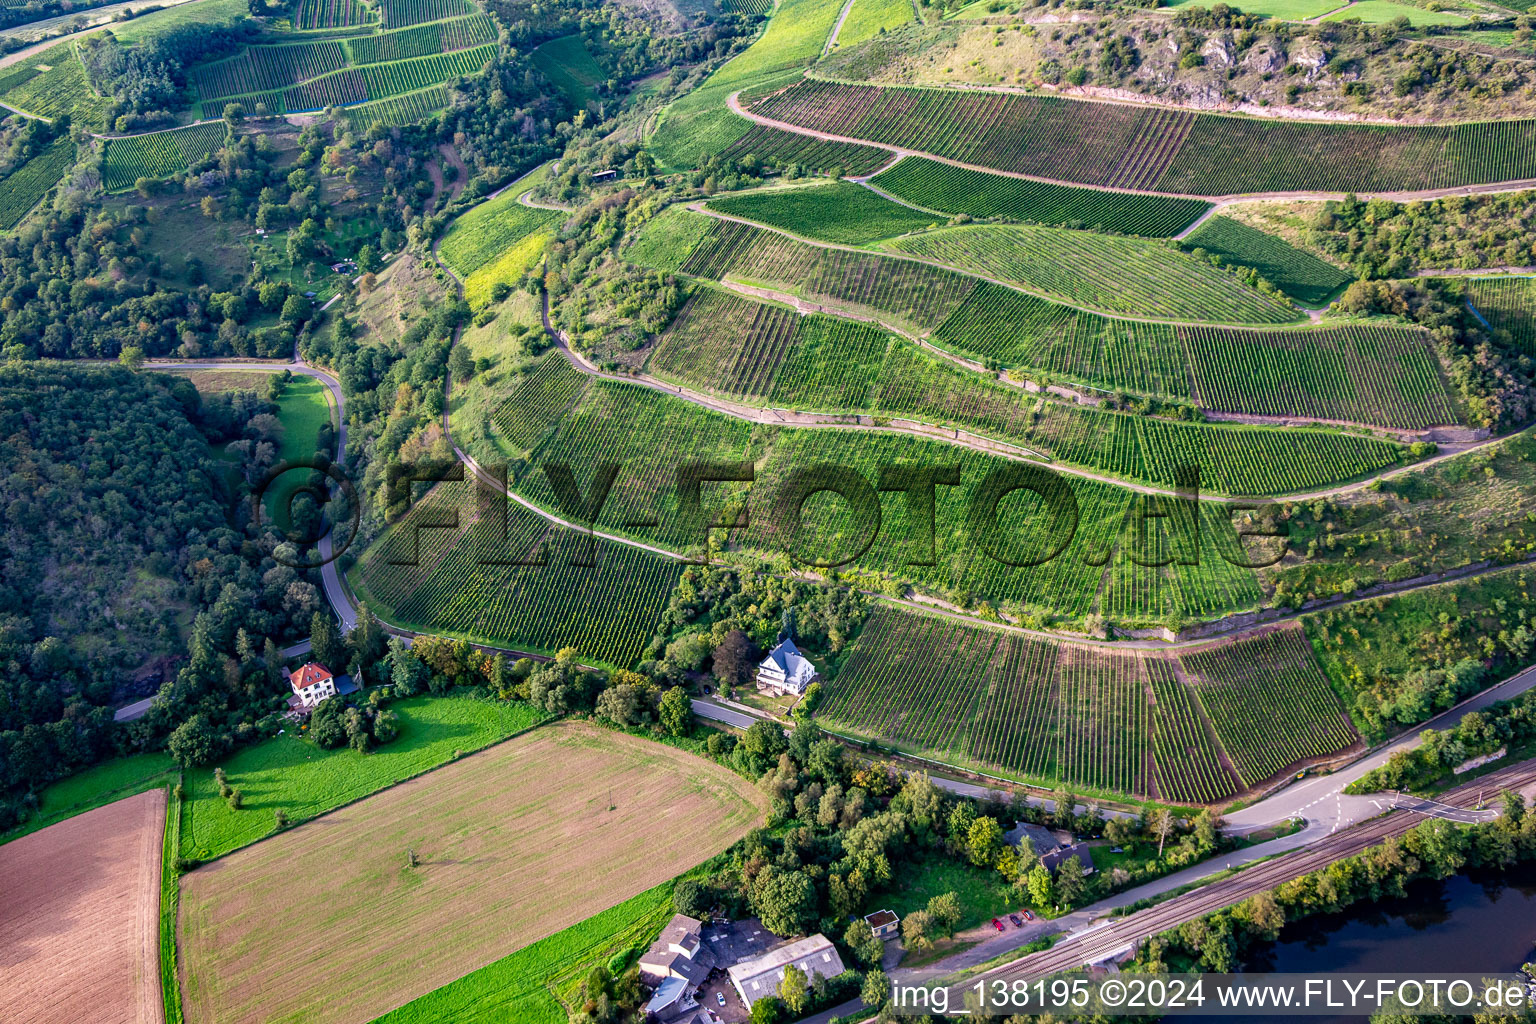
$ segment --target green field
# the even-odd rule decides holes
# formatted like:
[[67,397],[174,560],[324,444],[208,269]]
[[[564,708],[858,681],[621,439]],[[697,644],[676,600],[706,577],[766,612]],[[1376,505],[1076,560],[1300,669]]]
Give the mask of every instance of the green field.
[[[1325,14],[1341,5],[1346,0],[1250,0],[1241,8],[1245,13],[1291,21],[1302,21]],[[1170,0],[1168,7],[1176,8],[1202,2],[1202,0]]]
[[114,759],[95,766],[48,786],[40,796],[37,810],[33,817],[10,832],[0,833],[0,844],[46,827],[56,822],[156,787],[174,783],[177,769],[169,755],[160,750]]
[[1425,8],[1384,0],[1361,0],[1343,9],[1325,17],[1324,21],[1343,21],[1357,18],[1367,24],[1380,24],[1393,21],[1400,17],[1406,18],[1415,26],[1469,24],[1469,18],[1448,12],[1431,11]]
[[1311,307],[1320,306],[1354,279],[1353,275],[1285,242],[1280,238],[1228,218],[1214,216],[1184,240],[1185,249],[1200,248],[1228,262],[1254,268],[1268,281],[1302,304]]
[[836,43],[838,47],[849,47],[884,32],[893,30],[914,21],[915,14],[912,0],[853,0],[853,4],[837,36]]
[[480,204],[454,220],[438,247],[439,256],[459,276],[467,279],[477,271],[491,264],[529,236],[546,230],[563,218],[560,212],[526,206],[519,202],[519,197],[533,182],[521,182],[492,200]]
[[1508,332],[1509,342],[1523,352],[1536,356],[1536,277],[1480,278],[1467,283],[1467,300],[1494,330]]
[[1200,200],[1127,194],[1038,182],[961,168],[920,157],[907,156],[872,179],[872,184],[910,203],[931,209],[983,219],[997,218],[1072,228],[1086,228],[1151,237],[1166,237],[1177,233],[1205,212],[1210,204]]
[[703,85],[669,105],[645,143],[664,169],[682,169],[694,166],[704,157],[727,150],[752,128],[752,122],[729,111],[726,98],[738,90],[764,87],[773,83],[789,84],[796,79],[805,63],[820,54],[841,12],[842,0],[782,0],[758,41],[715,72]]
[[857,245],[942,224],[944,219],[890,201],[870,190],[852,182],[840,181],[812,187],[758,191],[713,200],[708,203],[709,209],[785,230],[800,236],[833,243]]
[[672,915],[672,883],[666,883],[631,898],[576,925],[534,943],[378,1018],[376,1024],[501,1024],[512,1020],[522,1024],[564,1024],[569,1018],[561,1003],[571,1003],[587,973],[596,965],[623,965],[643,950]]
[[1053,294],[1085,306],[1114,313],[1162,319],[1261,324],[1296,322],[1302,314],[1274,298],[1242,284],[1232,276],[1154,242],[1041,227],[1009,226],[956,227],[885,243],[886,248]]
[[[278,402],[279,418],[283,425],[283,434],[279,452],[279,461],[298,462],[311,460],[316,453],[318,433],[323,425],[333,422],[328,391],[320,381],[312,377],[296,375],[288,384]],[[288,523],[288,507],[294,493],[302,486],[304,473],[285,473],[275,481],[265,500],[267,515],[285,529]]]
[[230,784],[243,793],[243,807],[236,811],[221,797],[210,767],[187,772],[180,856],[202,860],[214,859],[275,832],[275,811],[282,808],[294,825],[453,760],[457,754],[472,752],[535,726],[542,716],[528,705],[466,698],[412,697],[389,705],[399,715],[399,738],[364,755],[348,747],[326,751],[297,736],[279,736],[245,748],[221,762]]
[[534,64],[578,108],[584,108],[592,99],[596,89],[608,76],[596,63],[580,35],[570,35],[545,42],[532,52]]

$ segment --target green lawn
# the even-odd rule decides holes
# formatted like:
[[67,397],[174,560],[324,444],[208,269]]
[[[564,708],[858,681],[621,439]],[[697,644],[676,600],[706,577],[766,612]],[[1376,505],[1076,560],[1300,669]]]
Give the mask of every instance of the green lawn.
[[[284,428],[279,457],[280,461],[299,462],[310,460],[316,454],[318,434],[324,424],[332,422],[328,393],[324,385],[313,377],[295,376],[286,387],[278,402],[280,419]],[[288,523],[287,507],[293,493],[303,482],[304,473],[284,473],[266,495],[267,515],[285,529]]]
[[169,755],[157,751],[113,759],[48,786],[41,795],[37,812],[31,819],[0,837],[2,843],[41,829],[62,820],[155,787],[174,783],[176,768]]
[[915,210],[884,198],[870,189],[851,182],[838,181],[826,185],[756,191],[709,201],[708,207],[723,213],[786,230],[803,237],[835,243],[857,245],[944,224],[947,218]]
[[420,997],[379,1018],[379,1024],[497,1024],[514,1020],[520,1024],[564,1024],[568,1017],[559,1000],[572,1000],[589,969],[603,963],[620,969],[642,952],[673,913],[670,881],[638,895],[580,923],[534,943],[430,993]]
[[605,80],[605,74],[592,57],[580,35],[570,35],[548,41],[537,48],[532,56],[535,66],[579,108],[585,107],[593,98],[595,87]]
[[1468,18],[1448,12],[1436,12],[1413,6],[1385,0],[1364,0],[1326,17],[1324,21],[1339,21],[1357,18],[1368,24],[1388,23],[1399,17],[1407,17],[1414,26],[1468,24]]
[[211,767],[187,772],[187,797],[180,840],[181,856],[203,860],[218,857],[267,836],[275,829],[275,810],[284,809],[294,825],[453,760],[455,754],[475,751],[535,726],[542,716],[527,705],[457,697],[415,697],[389,705],[400,717],[400,737],[364,756],[349,748],[325,751],[294,735],[279,736],[243,749],[221,763],[231,785],[243,792],[243,808],[235,811],[219,795]]
[[888,889],[870,900],[865,913],[884,908],[893,910],[902,917],[915,910],[924,909],[931,897],[952,891],[958,893],[963,913],[956,930],[961,931],[989,922],[993,917],[1018,910],[1021,904],[1009,896],[1009,887],[996,870],[979,868],[960,860],[931,855],[916,864],[901,866]]
[[[1285,20],[1299,21],[1325,14],[1339,6],[1344,0],[1249,0],[1240,8],[1246,13]],[[1205,0],[1170,0],[1169,7],[1177,7],[1189,4],[1197,4],[1208,5]]]

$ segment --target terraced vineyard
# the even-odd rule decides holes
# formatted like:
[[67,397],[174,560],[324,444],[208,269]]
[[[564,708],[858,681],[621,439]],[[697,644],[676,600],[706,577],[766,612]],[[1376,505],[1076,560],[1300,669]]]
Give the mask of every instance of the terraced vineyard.
[[1074,228],[1083,228],[1150,237],[1167,237],[1178,233],[1209,209],[1210,204],[1200,200],[1099,191],[1002,176],[909,156],[874,177],[870,183],[900,199],[930,209],[984,219],[994,218]]
[[1450,387],[1432,351],[1428,334],[1416,328],[1369,325],[1352,325],[1321,330],[1258,332],[1206,327],[1179,327],[1176,333],[1188,352],[1198,404],[1210,410],[1359,422],[1409,429],[1460,423]]
[[854,0],[836,37],[836,46],[848,47],[885,32],[892,31],[914,21],[914,9],[910,0]]
[[10,230],[58,183],[74,161],[76,148],[68,137],[54,140],[45,150],[14,170],[0,182],[0,230]]
[[[466,633],[496,644],[547,653],[574,646],[584,661],[629,668],[636,660],[681,574],[682,562],[602,540],[589,543],[567,530],[550,530],[544,519],[514,503],[508,503],[505,539],[499,527],[475,521],[476,499],[462,483],[451,494],[419,505],[366,553],[358,566],[359,580],[389,620],[429,632]],[[460,528],[414,530],[417,523],[441,522],[440,512],[450,507],[460,512]],[[412,558],[410,535],[435,538],[414,552],[415,565],[391,565],[389,561]],[[591,559],[596,565],[576,564]]]
[[910,261],[900,261],[870,253],[825,248],[803,243],[774,232],[736,222],[718,220],[696,241],[679,268],[684,273],[716,281],[728,276],[761,282],[812,298],[822,299],[883,313],[891,320],[924,329],[939,324],[977,284],[974,278]]
[[1212,218],[1185,239],[1185,248],[1200,248],[1229,262],[1255,268],[1266,280],[1306,306],[1318,307],[1355,279],[1353,275],[1289,244],[1279,238],[1229,218],[1217,216]]
[[11,107],[50,119],[68,115],[74,124],[96,131],[105,130],[106,101],[94,94],[72,44],[65,41],[7,68],[0,83],[5,85],[0,100]]
[[351,106],[341,112],[340,116],[353,130],[366,131],[374,122],[390,126],[401,126],[415,123],[448,106],[451,98],[447,86],[439,85],[422,90],[384,100]]
[[1468,300],[1493,329],[1509,332],[1510,342],[1529,355],[1536,356],[1536,278],[1529,277],[1480,278],[1468,283]]
[[[1035,638],[880,605],[875,609],[816,717],[829,728],[846,730],[957,764],[999,770],[1045,784],[1067,784],[1191,804],[1219,802],[1308,757],[1342,750],[1357,740],[1295,628],[1174,659],[1103,650]],[[1247,653],[1254,652],[1264,668],[1240,679],[1231,669]],[[1187,684],[1179,677],[1191,661],[1223,677],[1219,684],[1202,675]],[[1238,779],[1224,764],[1223,747],[1244,775]],[[1298,741],[1275,734],[1296,729]]]
[[518,449],[531,450],[581,396],[587,380],[560,352],[549,352],[541,359],[534,371],[524,377],[495,412],[493,418],[496,426]]
[[593,98],[597,89],[607,76],[592,56],[580,34],[557,38],[543,43],[533,52],[534,65],[579,108],[585,107]]
[[794,125],[858,140],[906,148],[988,168],[1077,183],[1211,197],[1263,191],[1383,191],[1438,188],[1536,177],[1536,120],[1468,123],[1444,126],[1384,126],[1290,121],[1209,114],[1044,96],[852,85],[806,79],[755,102],[753,112]]
[[837,176],[858,176],[872,173],[887,163],[893,157],[889,150],[852,143],[822,141],[813,137],[762,125],[753,125],[751,129],[727,147],[722,155],[735,159],[752,156],[766,166],[783,168],[793,165],[808,173],[830,174]]
[[427,22],[476,14],[476,9],[470,0],[380,0],[383,23],[387,28],[395,28]]
[[1315,659],[1303,630],[1291,627],[1180,657],[1180,661],[1245,785],[1252,787],[1307,759],[1321,757],[1344,750],[1360,739]]
[[801,329],[775,377],[770,402],[775,405],[813,410],[840,411],[866,409],[870,400],[870,391],[885,359],[891,336],[878,326],[825,315],[811,315],[803,320]]
[[361,36],[348,39],[346,45],[353,63],[358,65],[385,62],[449,52],[478,46],[495,41],[497,34],[495,24],[489,15],[479,14],[450,21],[431,23],[370,36]]
[[709,288],[702,288],[693,295],[656,345],[646,368],[659,378],[675,381],[696,389],[748,400],[765,398],[772,386],[775,373],[791,346],[799,327],[800,317],[789,308],[755,302]]
[[359,0],[296,0],[294,8],[294,28],[305,30],[352,27],[367,24],[373,17],[371,9]]
[[923,229],[943,223],[941,218],[890,201],[870,190],[849,182],[839,181],[814,187],[757,191],[709,201],[708,208],[728,215],[783,229],[803,237],[829,242],[856,245]]
[[[350,107],[403,96],[398,102],[381,103],[341,119],[353,127],[366,128],[375,122],[391,125],[409,124],[449,105],[448,81],[479,73],[497,51],[497,29],[493,19],[462,0],[458,3],[406,4],[396,12],[397,22],[386,31],[360,32],[352,22],[363,16],[342,7],[300,7],[295,15],[301,21],[350,22],[346,25],[314,25],[316,36],[328,28],[343,30],[337,38],[251,46],[236,56],[192,67],[188,74],[202,117],[219,117],[228,103],[240,103],[248,113],[289,114]],[[442,8],[448,21],[415,16]]]
[[1178,320],[1267,324],[1294,322],[1302,317],[1296,310],[1222,272],[1153,242],[1050,228],[1017,226],[981,226],[956,228],[900,238],[884,244],[886,248],[1061,296],[1075,303],[1120,314]]
[[102,161],[102,185],[109,192],[132,188],[139,178],[161,179],[207,158],[224,146],[229,130],[223,121],[214,121],[149,134],[105,140]]

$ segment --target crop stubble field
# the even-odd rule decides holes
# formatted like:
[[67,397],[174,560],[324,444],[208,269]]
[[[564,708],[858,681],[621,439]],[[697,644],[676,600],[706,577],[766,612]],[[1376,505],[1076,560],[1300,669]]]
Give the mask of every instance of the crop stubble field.
[[0,1020],[43,1024],[159,1024],[164,1020],[158,974],[158,911],[167,793],[159,787],[90,811],[0,846],[0,959],[4,979],[0,986]]
[[[582,723],[558,723],[477,754],[194,871],[183,878],[180,931],[184,1004],[190,1024],[261,1024],[299,1014],[316,1024],[353,1024],[373,1018],[645,890],[731,845],[758,820],[765,802],[753,786],[724,769],[672,748]],[[417,853],[418,867],[407,867],[407,849]]]

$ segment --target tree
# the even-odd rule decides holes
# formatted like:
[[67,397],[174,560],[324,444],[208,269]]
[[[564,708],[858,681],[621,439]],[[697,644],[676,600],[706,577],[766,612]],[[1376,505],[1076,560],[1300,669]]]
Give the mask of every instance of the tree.
[[455,381],[462,382],[468,380],[474,372],[474,360],[467,348],[461,345],[452,347],[448,359],[448,369]]
[[227,103],[224,108],[222,116],[226,123],[232,127],[236,126],[243,122],[245,115],[245,110],[242,104],[236,103]]
[[286,811],[281,808],[277,808],[274,813],[275,825],[276,829],[280,831],[287,828],[290,823],[289,817]]
[[416,694],[426,687],[431,671],[409,648],[402,637],[391,637],[388,643],[391,682],[400,696],[410,697]]
[[333,671],[347,664],[348,660],[347,646],[341,637],[335,620],[328,610],[315,612],[312,618],[310,635],[313,658],[322,665]]
[[135,371],[141,368],[145,360],[145,355],[143,349],[137,346],[129,345],[121,349],[118,360],[121,365]]
[[1064,904],[1072,904],[1082,895],[1086,887],[1084,866],[1076,857],[1065,857],[1057,869],[1055,879],[1056,894],[1059,901]]
[[[371,672],[389,651],[389,635],[366,605],[360,605],[357,622],[347,636],[346,645],[352,653],[352,663],[356,665],[361,676],[364,671]],[[361,686],[366,682],[360,678],[355,681]]]
[[739,629],[731,629],[713,652],[713,674],[722,687],[735,687],[743,685],[750,680],[757,662],[755,646],[745,632]]
[[926,908],[936,926],[942,929],[947,937],[952,937],[955,928],[960,921],[963,915],[958,893],[951,891],[931,897]]
[[781,1000],[774,996],[767,996],[755,1002],[752,1007],[749,1018],[749,1024],[778,1024],[783,1018],[784,1006]]
[[778,991],[778,995],[792,1015],[797,1018],[803,1014],[809,1005],[809,984],[806,974],[794,964],[786,965]]
[[932,947],[935,924],[931,915],[925,909],[909,912],[902,921],[902,934],[907,949],[916,952],[924,952]]
[[866,1006],[877,1009],[884,1006],[890,995],[890,982],[884,971],[877,967],[867,972],[861,986],[860,999]]
[[[283,323],[295,327],[309,319],[312,311],[312,304],[307,297],[297,294],[291,294],[285,300],[279,317]],[[298,237],[293,235],[290,239],[290,244]]]
[[1026,888],[1033,903],[1041,907],[1055,905],[1053,881],[1049,870],[1042,864],[1036,864],[1027,875],[1025,881]]
[[814,923],[818,915],[816,888],[808,876],[798,871],[788,871],[776,866],[768,866],[760,872],[753,886],[750,902],[766,928],[775,935],[786,936],[803,933]]
[[682,878],[674,885],[673,902],[675,911],[686,916],[698,918],[703,917],[710,908],[710,898],[702,883],[695,878]]
[[209,763],[223,753],[225,745],[204,714],[200,712],[190,717],[173,731],[167,741],[167,750],[184,769]]
[[311,714],[309,725],[309,737],[320,747],[329,749],[339,747],[347,743],[349,738],[347,726],[343,716],[344,704],[339,698],[328,698],[320,703]]
[[1172,811],[1165,807],[1160,807],[1153,811],[1149,821],[1148,828],[1152,835],[1158,839],[1158,857],[1161,858],[1167,838],[1173,834],[1176,828],[1176,823]]
[[1248,931],[1254,935],[1267,941],[1276,939],[1286,922],[1285,914],[1272,892],[1266,890],[1261,892],[1234,908],[1234,914],[1246,924]]
[[1003,844],[1003,830],[994,818],[987,816],[977,817],[970,825],[965,836],[967,851],[972,863],[980,867],[991,867],[995,865],[998,854]]
[[877,967],[882,960],[885,948],[884,941],[875,935],[869,924],[861,918],[852,922],[844,932],[844,943],[852,952],[857,961],[866,967]]
[[682,736],[688,733],[692,724],[692,701],[688,693],[681,687],[673,687],[663,694],[658,707],[658,716],[661,724],[672,736]]

